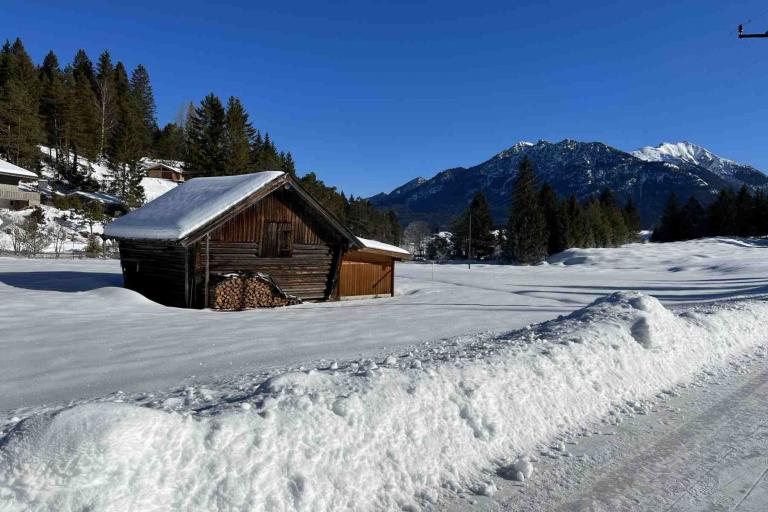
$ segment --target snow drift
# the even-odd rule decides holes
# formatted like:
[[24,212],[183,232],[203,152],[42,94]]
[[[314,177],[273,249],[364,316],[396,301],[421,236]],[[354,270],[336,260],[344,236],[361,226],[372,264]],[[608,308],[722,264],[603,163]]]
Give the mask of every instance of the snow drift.
[[530,478],[532,469],[524,457],[539,444],[608,412],[616,404],[647,397],[689,379],[707,366],[720,364],[765,340],[768,304],[758,301],[741,301],[673,314],[655,299],[631,291],[607,296],[568,316],[499,338],[478,341],[442,351],[431,361],[414,361],[406,356],[376,364],[370,361],[341,370],[330,369],[288,373],[265,382],[240,410],[203,418],[123,404],[88,404],[24,420],[0,444],[0,510],[330,510],[415,509],[437,500],[441,489],[493,491],[482,476],[503,458],[521,456],[511,469],[520,480]]

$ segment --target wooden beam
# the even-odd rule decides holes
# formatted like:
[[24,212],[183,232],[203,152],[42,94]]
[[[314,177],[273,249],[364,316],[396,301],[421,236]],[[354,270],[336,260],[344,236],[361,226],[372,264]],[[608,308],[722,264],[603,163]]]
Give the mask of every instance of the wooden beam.
[[328,296],[329,300],[331,298],[338,299],[340,295],[338,290],[339,282],[339,276],[342,264],[343,255],[346,248],[344,245],[339,245],[336,252],[333,265],[334,265],[332,272],[332,279]]
[[206,258],[205,270],[204,285],[204,308],[208,309],[209,294],[209,290],[210,264],[209,266],[210,232],[206,236],[206,248],[205,252]]
[[390,285],[391,292],[391,296],[394,297],[395,293],[394,294],[395,289],[394,285],[395,281],[395,262],[394,258],[391,262],[390,272],[391,276]]

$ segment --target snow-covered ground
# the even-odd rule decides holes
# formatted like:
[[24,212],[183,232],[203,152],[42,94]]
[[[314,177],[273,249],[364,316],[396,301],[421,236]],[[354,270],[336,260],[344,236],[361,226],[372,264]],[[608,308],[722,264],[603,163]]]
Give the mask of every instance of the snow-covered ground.
[[[617,249],[569,250],[546,265],[531,267],[398,265],[397,297],[233,313],[168,309],[118,287],[121,281],[116,262],[77,262],[0,259],[0,319],[5,335],[0,342],[0,429],[9,433],[0,443],[0,510],[349,510],[439,508],[446,493],[494,494],[498,484],[488,475],[497,472],[519,480],[531,479],[540,447],[610,414],[651,409],[654,398],[739,358],[750,358],[766,344],[768,303],[758,300],[768,292],[768,260],[764,241],[713,239],[671,244],[636,244]],[[558,441],[553,449],[564,454],[570,450]]]

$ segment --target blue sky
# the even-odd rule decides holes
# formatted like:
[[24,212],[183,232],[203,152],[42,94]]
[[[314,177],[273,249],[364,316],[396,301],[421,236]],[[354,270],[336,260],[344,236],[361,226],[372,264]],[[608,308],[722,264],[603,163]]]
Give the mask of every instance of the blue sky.
[[20,36],[37,63],[52,48],[63,62],[69,62],[78,48],[85,48],[94,61],[104,48],[130,68],[141,62],[150,70],[161,124],[173,120],[183,102],[200,100],[207,92],[242,98],[256,126],[271,133],[281,149],[292,150],[300,173],[312,170],[329,183],[357,196],[387,191],[418,175],[429,176],[447,167],[475,165],[520,140],[599,140],[626,150],[663,141],[690,140],[725,156],[768,169],[768,40],[738,41],[735,27],[753,17],[748,29],[768,31],[768,7],[762,2],[685,1],[649,3],[611,1],[577,3],[560,0],[529,2],[409,2],[226,2],[213,6],[197,1],[136,1],[124,6],[107,2],[4,0],[0,7],[4,39]]

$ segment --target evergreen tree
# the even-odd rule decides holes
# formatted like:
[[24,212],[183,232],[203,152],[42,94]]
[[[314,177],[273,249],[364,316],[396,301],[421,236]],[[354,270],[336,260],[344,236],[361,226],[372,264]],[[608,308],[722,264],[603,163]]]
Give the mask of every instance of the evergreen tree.
[[222,174],[226,160],[226,112],[219,98],[211,93],[203,99],[189,120],[187,131],[188,158],[186,169],[191,177],[204,176],[214,176]]
[[641,221],[638,209],[637,208],[631,195],[627,200],[623,209],[623,213],[625,224],[631,235],[631,236],[635,237],[641,228]]
[[473,197],[468,207],[456,220],[454,224],[454,239],[456,246],[463,256],[472,259],[486,259],[492,256],[496,247],[496,239],[493,233],[493,221],[488,203],[482,191],[478,191]]
[[706,220],[706,213],[702,205],[695,197],[691,196],[682,208],[680,214],[681,217],[680,238],[686,240],[699,238],[705,236],[707,231]]
[[546,222],[546,227],[548,235],[547,248],[547,254],[550,255],[561,252],[567,248],[567,236],[566,217],[555,192],[549,184],[545,183],[541,188],[539,192],[539,200],[542,212]]
[[520,164],[513,188],[509,220],[507,224],[505,255],[510,258],[524,264],[536,263],[546,258],[548,234],[546,228],[546,220],[540,207],[536,188],[535,175],[530,161],[526,156]]
[[681,209],[676,194],[672,192],[665,207],[660,223],[654,231],[652,237],[652,241],[663,242],[681,240],[683,236],[683,231]]
[[7,41],[0,52],[0,154],[13,163],[22,167],[35,170],[39,167],[40,154],[37,146],[44,140],[39,117],[39,83],[36,69],[20,40],[16,40],[11,46]]
[[141,63],[131,72],[130,85],[130,90],[137,103],[139,112],[143,122],[145,132],[148,139],[154,139],[159,129],[157,124],[156,115],[156,105],[148,71]]
[[230,96],[227,107],[225,123],[226,127],[225,150],[225,160],[223,164],[223,173],[235,175],[244,174],[251,171],[250,151],[252,141],[255,135],[255,131],[248,119],[248,115],[239,99]]
[[712,203],[708,209],[708,224],[710,232],[709,234],[713,236],[726,235],[736,235],[738,231],[738,214],[735,195],[729,188],[725,190],[721,190],[716,200]]
[[310,172],[299,179],[300,185],[313,197],[317,200],[340,221],[345,222],[346,218],[346,211],[348,207],[348,203],[344,195],[338,192],[336,188],[327,186],[323,181],[319,180],[314,172]]
[[123,200],[128,207],[139,207],[144,202],[144,192],[141,186],[141,180],[144,176],[141,160],[146,150],[146,128],[139,103],[133,95],[120,95],[118,105],[117,122],[107,153],[109,167],[111,171],[111,191]]
[[387,242],[397,246],[401,245],[402,239],[403,229],[395,212],[391,209],[386,213],[390,234],[391,232],[391,236]]
[[735,198],[736,220],[736,234],[743,237],[747,237],[756,233],[755,224],[755,209],[752,196],[746,185],[742,185]]
[[158,158],[171,160],[182,161],[186,159],[185,150],[185,134],[184,129],[175,123],[168,123],[159,133],[155,146],[154,152]]
[[295,176],[296,172],[295,165],[291,152],[290,151],[283,154],[282,159],[282,170],[286,173]]

